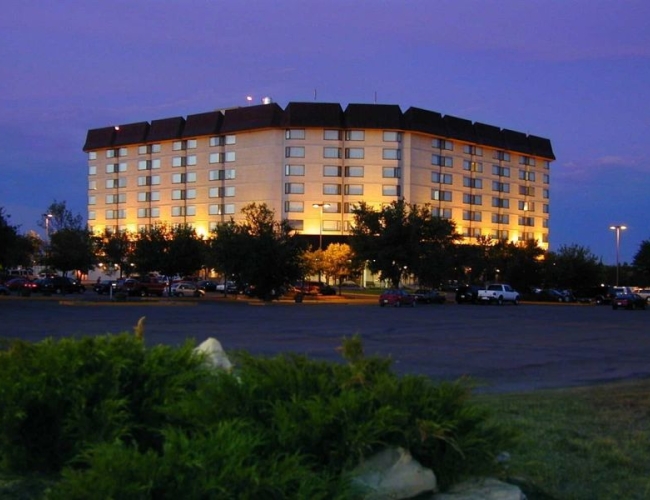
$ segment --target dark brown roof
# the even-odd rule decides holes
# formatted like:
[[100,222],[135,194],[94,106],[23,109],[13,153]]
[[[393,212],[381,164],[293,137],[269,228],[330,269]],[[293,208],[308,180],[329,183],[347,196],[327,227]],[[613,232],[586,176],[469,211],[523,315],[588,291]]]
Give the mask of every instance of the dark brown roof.
[[229,133],[247,130],[280,127],[282,119],[282,109],[275,103],[244,107],[226,110],[223,122],[221,129],[221,133]]
[[282,127],[314,127],[333,128],[338,129],[343,128],[343,111],[341,105],[337,103],[289,103],[283,113],[282,122]]
[[179,139],[185,124],[184,118],[180,117],[175,117],[173,118],[161,119],[152,121],[146,140],[148,142],[155,142],[159,141]]
[[413,107],[402,113],[398,105],[358,104],[349,104],[345,110],[337,103],[302,103],[288,103],[285,110],[275,103],[236,108],[191,115],[185,119],[178,117],[157,120],[120,126],[118,131],[114,126],[89,130],[83,150],[87,151],[140,143],[216,134],[222,134],[263,128],[306,127],[406,130],[498,148],[554,160],[555,156],[549,139],[497,127],[431,111]]
[[218,111],[213,111],[199,114],[189,115],[186,120],[183,132],[183,137],[194,137],[218,134],[223,118],[223,114]]
[[349,104],[344,112],[345,128],[374,129],[402,130],[402,115],[400,107],[396,105],[362,104]]

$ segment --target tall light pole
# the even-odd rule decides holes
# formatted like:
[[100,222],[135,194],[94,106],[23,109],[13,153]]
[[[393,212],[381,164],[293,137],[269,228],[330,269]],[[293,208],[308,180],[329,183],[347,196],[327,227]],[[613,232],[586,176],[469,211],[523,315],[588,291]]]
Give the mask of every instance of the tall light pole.
[[619,284],[619,278],[620,256],[620,239],[621,231],[622,231],[628,228],[624,225],[612,225],[609,229],[615,231],[616,245],[616,286],[620,285]]
[[42,215],[45,219],[45,223],[46,237],[49,243],[50,237],[50,220],[52,219],[53,215],[50,213],[46,213]]
[[320,210],[319,234],[319,250],[322,250],[322,238],[323,216],[323,210],[324,208],[328,208],[331,206],[330,204],[325,202],[320,202],[322,203],[316,203],[312,204],[313,208],[319,208]]

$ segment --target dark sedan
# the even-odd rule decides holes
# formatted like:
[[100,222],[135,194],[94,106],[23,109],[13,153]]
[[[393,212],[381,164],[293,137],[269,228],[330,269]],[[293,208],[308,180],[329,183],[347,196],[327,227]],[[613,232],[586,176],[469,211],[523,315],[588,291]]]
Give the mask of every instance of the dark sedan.
[[620,308],[632,310],[637,309],[646,309],[647,302],[645,298],[637,294],[632,293],[630,294],[620,294],[612,299],[612,308],[615,310]]
[[112,289],[114,293],[117,285],[115,280],[103,280],[93,285],[93,289],[96,293],[100,295],[105,294],[110,294]]
[[475,285],[462,285],[457,288],[455,295],[455,300],[458,304],[465,303],[478,303],[478,292],[482,287]]
[[50,293],[60,294],[73,293],[81,293],[85,292],[85,286],[78,280],[63,276],[57,276],[49,278],[44,278],[36,280],[38,286],[37,291],[47,294]]
[[437,290],[421,289],[417,289],[414,293],[415,298],[418,303],[433,304],[443,304],[446,300],[446,294]]

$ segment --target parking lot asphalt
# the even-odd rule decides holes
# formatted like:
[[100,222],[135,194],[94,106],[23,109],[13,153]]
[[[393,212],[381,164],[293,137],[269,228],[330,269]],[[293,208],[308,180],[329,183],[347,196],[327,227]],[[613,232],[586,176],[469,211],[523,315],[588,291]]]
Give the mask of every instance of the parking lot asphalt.
[[198,344],[210,336],[218,339],[226,351],[244,349],[256,355],[272,356],[283,353],[303,354],[317,360],[342,361],[337,350],[343,338],[358,334],[362,339],[366,355],[389,356],[397,373],[425,375],[437,380],[452,380],[467,376],[477,383],[479,392],[512,392],[586,385],[650,377],[650,310],[622,311],[606,306],[584,306],[553,304],[530,304],[495,306],[445,304],[419,305],[414,308],[380,308],[375,300],[336,298],[319,301],[265,303],[221,298],[130,300],[121,304],[87,294],[80,296],[33,298],[0,297],[0,337],[38,341],[46,338],[131,332],[140,317],[145,316],[145,339],[148,344],[178,345],[191,338]]

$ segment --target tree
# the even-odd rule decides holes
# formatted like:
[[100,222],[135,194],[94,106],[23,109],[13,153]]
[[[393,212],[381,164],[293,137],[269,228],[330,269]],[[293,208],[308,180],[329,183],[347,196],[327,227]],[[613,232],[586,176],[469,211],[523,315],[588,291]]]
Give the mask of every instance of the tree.
[[166,251],[161,270],[168,275],[192,276],[204,266],[204,248],[205,244],[192,227],[188,225],[182,225],[173,228],[169,235],[167,253]]
[[85,229],[85,225],[83,221],[83,217],[79,214],[75,215],[67,208],[65,201],[59,202],[54,200],[49,206],[44,213],[44,218],[37,221],[37,224],[41,227],[47,229],[50,234],[63,229]]
[[266,300],[277,297],[279,290],[285,285],[299,280],[304,272],[302,257],[305,245],[296,236],[286,220],[276,222],[274,212],[265,204],[252,203],[243,208],[244,222],[236,224],[232,221],[220,224],[215,231],[215,238],[211,246],[215,260],[219,262],[219,268],[230,276],[235,276],[240,284],[247,283],[254,291],[255,295]]
[[4,208],[0,206],[0,271],[4,271],[14,266],[16,259],[16,250],[19,244],[18,228],[9,223],[10,216],[6,214]]
[[131,265],[134,249],[134,235],[126,231],[122,231],[114,232],[107,228],[102,235],[96,239],[96,247],[97,255],[101,263],[105,265],[108,275],[117,267],[121,278],[123,273],[131,274]]
[[142,275],[146,275],[153,272],[161,272],[165,265],[164,256],[167,251],[168,246],[167,242],[169,230],[166,225],[155,225],[150,227],[143,229],[138,233],[134,243],[132,260],[134,271]]
[[650,240],[643,240],[640,245],[638,250],[633,259],[633,264],[636,268],[639,275],[643,283],[639,283],[644,286],[650,283]]
[[354,255],[351,248],[348,244],[340,243],[331,243],[325,250],[321,252],[323,264],[323,271],[328,279],[331,278],[339,285],[339,295],[341,292],[340,288],[344,279],[347,277],[360,274],[359,264],[355,264]]
[[353,209],[355,221],[351,234],[350,244],[357,258],[367,262],[370,270],[380,275],[380,279],[390,281],[393,287],[398,287],[403,277],[413,274],[423,283],[432,284],[449,271],[453,247],[458,238],[453,221],[432,216],[430,206],[411,206],[402,199],[375,211],[363,201]]
[[555,252],[548,252],[545,262],[545,284],[549,286],[564,289],[577,290],[595,286],[602,282],[603,274],[603,267],[598,257],[591,252],[589,248],[575,244],[571,245],[563,245]]

